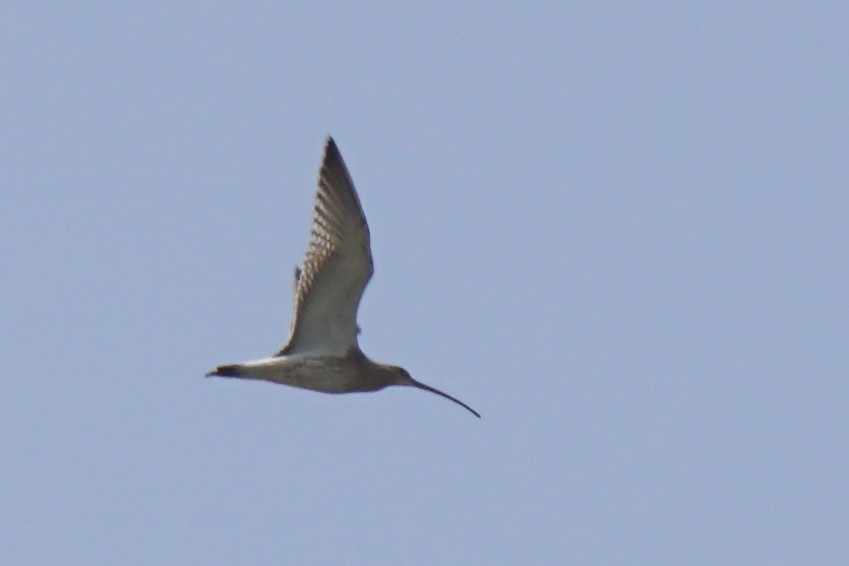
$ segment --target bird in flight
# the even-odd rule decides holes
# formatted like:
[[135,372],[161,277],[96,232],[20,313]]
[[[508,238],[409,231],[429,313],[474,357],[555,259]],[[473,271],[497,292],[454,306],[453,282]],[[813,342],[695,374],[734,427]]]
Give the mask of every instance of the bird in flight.
[[340,153],[333,139],[328,137],[320,170],[309,243],[304,262],[295,271],[294,317],[286,345],[271,357],[239,363],[220,365],[205,375],[260,380],[328,393],[372,392],[394,385],[415,387],[449,399],[480,418],[479,413],[461,401],[435,388],[417,381],[403,368],[371,361],[359,348],[357,336],[360,330],[356,320],[358,308],[365,288],[373,273],[369,228],[353,183]]

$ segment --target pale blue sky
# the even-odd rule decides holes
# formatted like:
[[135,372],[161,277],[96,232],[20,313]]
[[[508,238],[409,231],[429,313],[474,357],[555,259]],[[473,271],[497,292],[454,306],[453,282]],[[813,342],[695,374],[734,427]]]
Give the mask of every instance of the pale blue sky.
[[[0,10],[0,190],[0,280],[2,387],[0,394],[0,564],[849,564],[849,9],[839,3],[524,3],[404,4],[192,2],[96,3],[6,2]],[[371,226],[376,272],[360,310],[364,351],[462,399],[482,413],[481,421],[436,395],[400,388],[365,395],[331,396],[266,384],[202,378],[214,364],[266,356],[282,345],[289,325],[292,271],[305,250],[317,167],[326,135],[333,134],[350,168]]]

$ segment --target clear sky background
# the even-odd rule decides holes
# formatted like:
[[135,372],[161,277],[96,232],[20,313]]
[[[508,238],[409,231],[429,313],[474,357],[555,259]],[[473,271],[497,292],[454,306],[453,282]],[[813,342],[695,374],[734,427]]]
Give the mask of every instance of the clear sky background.
[[[849,8],[840,3],[517,3],[405,4],[198,2],[78,3],[4,2],[0,12],[0,191],[0,367],[0,562],[4,564],[849,564]],[[350,168],[371,226],[376,271],[360,310],[362,350],[470,403],[482,419],[437,396],[405,388],[334,397],[265,383],[202,378],[217,364],[267,356],[284,342],[290,321],[292,274],[306,247],[317,170],[326,135],[333,134]]]

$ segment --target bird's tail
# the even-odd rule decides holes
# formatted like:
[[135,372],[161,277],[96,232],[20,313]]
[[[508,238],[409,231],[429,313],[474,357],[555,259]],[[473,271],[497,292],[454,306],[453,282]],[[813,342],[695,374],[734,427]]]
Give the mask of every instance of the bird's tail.
[[205,374],[206,377],[214,376],[229,377],[237,377],[241,375],[240,370],[240,366],[236,365],[221,365],[210,371]]

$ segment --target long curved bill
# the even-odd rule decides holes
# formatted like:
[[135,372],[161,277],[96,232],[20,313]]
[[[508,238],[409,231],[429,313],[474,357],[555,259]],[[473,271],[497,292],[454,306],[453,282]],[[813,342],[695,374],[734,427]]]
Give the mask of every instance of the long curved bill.
[[444,392],[410,378],[410,384],[415,387],[438,395],[450,400],[466,409],[478,418],[482,418],[480,414],[469,406],[461,401]]

